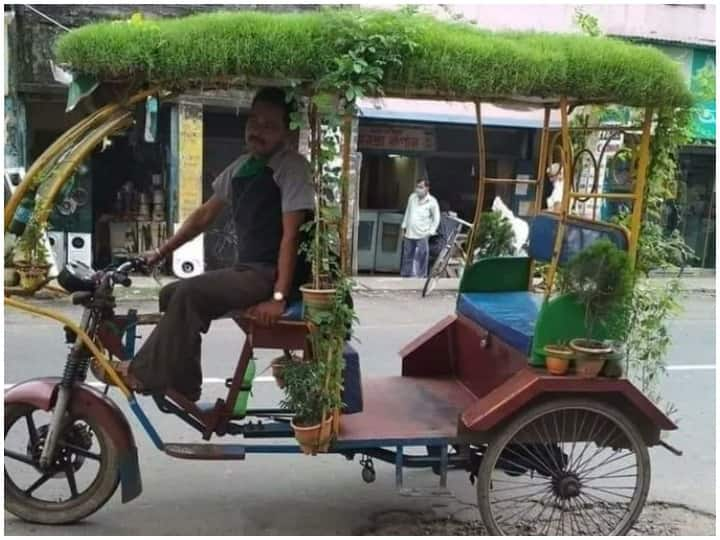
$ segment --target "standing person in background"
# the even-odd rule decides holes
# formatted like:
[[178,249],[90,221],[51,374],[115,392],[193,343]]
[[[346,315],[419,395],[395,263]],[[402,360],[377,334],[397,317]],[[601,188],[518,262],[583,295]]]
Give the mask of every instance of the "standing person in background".
[[403,235],[403,247],[401,267],[401,277],[426,277],[428,270],[429,238],[435,234],[440,223],[440,210],[437,200],[430,193],[430,184],[428,180],[421,179],[417,182],[415,190],[409,197],[403,221],[401,226]]

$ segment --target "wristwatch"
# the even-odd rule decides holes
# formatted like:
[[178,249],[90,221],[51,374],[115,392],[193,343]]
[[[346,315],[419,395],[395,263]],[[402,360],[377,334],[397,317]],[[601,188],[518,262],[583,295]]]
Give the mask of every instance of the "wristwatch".
[[283,293],[279,291],[275,291],[273,294],[273,298],[274,300],[279,302],[285,300],[285,297]]

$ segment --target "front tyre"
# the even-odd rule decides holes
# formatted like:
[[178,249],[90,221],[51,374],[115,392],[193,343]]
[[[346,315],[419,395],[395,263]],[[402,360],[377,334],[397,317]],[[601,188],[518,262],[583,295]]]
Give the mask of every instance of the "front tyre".
[[108,433],[95,419],[80,414],[68,415],[63,425],[52,464],[46,469],[40,468],[39,461],[52,413],[27,404],[12,403],[5,405],[5,510],[25,521],[48,525],[67,524],[81,520],[101,508],[114,493],[119,483],[119,453]]

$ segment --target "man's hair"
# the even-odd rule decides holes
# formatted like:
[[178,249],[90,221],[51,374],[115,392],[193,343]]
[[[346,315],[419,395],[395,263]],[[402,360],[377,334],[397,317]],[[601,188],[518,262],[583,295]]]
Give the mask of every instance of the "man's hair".
[[429,189],[430,187],[430,181],[427,179],[422,179],[422,178],[417,180],[416,185],[422,184],[427,188]]
[[265,103],[277,107],[283,111],[283,116],[286,128],[290,128],[291,115],[297,111],[298,109],[296,101],[292,98],[289,102],[285,92],[283,89],[275,87],[267,87],[259,90],[254,97],[252,104],[253,106],[258,102]]

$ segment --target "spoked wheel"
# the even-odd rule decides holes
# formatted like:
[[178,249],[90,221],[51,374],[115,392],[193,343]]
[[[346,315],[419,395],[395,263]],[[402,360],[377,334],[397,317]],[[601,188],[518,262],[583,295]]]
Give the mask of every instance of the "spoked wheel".
[[517,417],[490,442],[480,464],[478,487],[478,504],[484,522],[491,535],[537,535],[541,536],[586,535],[624,535],[630,530],[641,512],[647,497],[650,480],[650,465],[647,447],[637,428],[622,412],[601,402],[576,399],[552,401],[531,409]]
[[427,278],[422,291],[422,297],[425,297],[433,291],[436,287],[439,279],[445,272],[446,267],[448,263],[448,250],[446,246],[438,256],[429,272],[428,278]]
[[5,509],[23,520],[44,524],[62,524],[74,522],[84,518],[99,509],[114,493],[119,483],[119,457],[117,449],[105,430],[92,419],[79,416],[68,416],[60,436],[54,461],[49,467],[44,469],[40,466],[39,461],[51,417],[50,413],[30,405],[20,404],[7,404],[5,410]]

